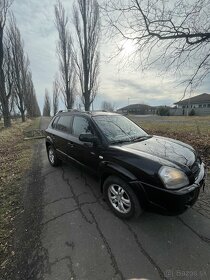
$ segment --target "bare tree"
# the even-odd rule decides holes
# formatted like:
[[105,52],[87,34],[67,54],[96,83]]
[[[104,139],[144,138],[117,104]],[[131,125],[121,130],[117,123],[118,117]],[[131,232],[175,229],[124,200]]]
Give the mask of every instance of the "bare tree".
[[41,112],[39,106],[36,95],[34,95],[34,117],[38,117],[41,116]]
[[14,71],[14,86],[15,98],[15,102],[21,114],[22,121],[24,122],[25,120],[26,105],[27,87],[27,80],[29,68],[29,64],[30,64],[28,57],[25,56],[24,51],[23,42],[21,38],[20,32],[16,24],[16,22],[14,16],[11,16],[8,31],[8,37],[10,41],[12,56]]
[[51,111],[51,102],[48,90],[46,88],[45,90],[45,98],[43,112],[43,116],[48,116],[49,118]]
[[33,95],[32,96],[33,104],[32,111],[32,115],[31,113],[30,117],[34,118],[32,117],[37,117],[41,116],[41,112],[39,106],[35,92],[35,90]]
[[165,70],[171,69],[176,73],[187,68],[184,74],[189,74],[188,78],[184,77],[186,84],[186,89],[190,86],[198,86],[209,73],[210,67],[210,34],[209,29],[210,25],[209,10],[210,12],[209,0],[194,0],[190,1],[180,0],[173,1],[155,0],[128,0],[124,1],[118,0],[111,0],[105,4],[104,8],[110,25],[113,29],[111,31],[113,35],[118,34],[125,40],[132,40],[136,47],[143,67],[158,63],[158,67],[163,66]]
[[59,100],[59,85],[57,80],[56,78],[53,84],[53,115],[54,115],[58,112]]
[[2,114],[2,107],[0,102],[0,120],[1,122]]
[[7,35],[6,33],[6,36],[4,38],[4,55],[3,68],[5,80],[5,86],[6,94],[8,98],[9,109],[10,115],[13,110],[15,105],[14,98],[14,66],[11,49],[10,41]]
[[6,127],[10,127],[11,125],[11,119],[9,109],[9,102],[10,94],[6,92],[5,83],[5,77],[3,68],[4,54],[4,50],[3,39],[4,31],[6,20],[7,13],[9,8],[13,1],[11,0],[3,0],[5,1],[0,1],[0,99],[2,110],[3,115],[4,119],[4,126]]
[[28,71],[26,78],[27,95],[25,97],[25,103],[27,111],[27,116],[30,118],[37,117],[41,115],[38,103],[37,101],[35,89],[33,84],[32,75],[30,71]]
[[99,61],[99,52],[98,47],[100,35],[100,29],[99,6],[97,0],[77,0],[77,4],[74,5],[74,24],[76,32],[77,38],[77,47],[75,44],[75,58],[77,73],[82,93],[82,101],[85,107],[85,110],[88,111],[90,107],[96,96],[98,87]]
[[68,29],[68,23],[69,21],[67,16],[65,10],[60,1],[59,0],[55,6],[55,22],[57,29],[59,37],[57,48],[57,52],[59,59],[60,81],[59,86],[60,84],[60,89],[63,95],[66,108],[70,109],[73,107],[75,95],[76,77],[75,67],[73,54],[72,47],[72,39],[70,33]]
[[101,105],[101,109],[109,112],[113,112],[114,111],[114,107],[115,107],[113,103],[112,105],[112,103],[107,101],[103,101]]
[[26,76],[26,83],[27,93],[24,100],[25,105],[27,112],[27,116],[30,118],[34,117],[34,99],[35,91],[32,79],[32,75],[30,71],[29,70]]

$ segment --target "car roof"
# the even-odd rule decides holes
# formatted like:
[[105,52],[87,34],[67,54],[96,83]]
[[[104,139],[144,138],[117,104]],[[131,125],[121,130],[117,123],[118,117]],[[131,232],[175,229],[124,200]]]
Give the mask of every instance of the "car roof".
[[77,115],[90,116],[88,117],[92,116],[96,116],[100,115],[103,116],[116,115],[120,115],[120,114],[112,112],[102,111],[87,111],[71,110],[63,110],[59,111],[56,115]]

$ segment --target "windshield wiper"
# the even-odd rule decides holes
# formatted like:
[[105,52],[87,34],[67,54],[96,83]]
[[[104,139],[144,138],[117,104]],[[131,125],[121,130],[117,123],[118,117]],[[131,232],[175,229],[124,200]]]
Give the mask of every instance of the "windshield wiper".
[[127,139],[122,140],[124,139],[119,140],[115,140],[111,141],[111,144],[119,144],[129,142],[127,143],[142,141],[146,140],[152,137],[151,135],[143,135],[145,136],[141,136],[134,138],[129,139],[125,140]]
[[133,142],[143,141],[148,139],[152,137],[151,135],[143,135],[145,136],[140,136],[132,139]]
[[126,140],[119,140],[111,141],[111,144],[117,144],[129,142],[129,143],[133,141],[130,139]]

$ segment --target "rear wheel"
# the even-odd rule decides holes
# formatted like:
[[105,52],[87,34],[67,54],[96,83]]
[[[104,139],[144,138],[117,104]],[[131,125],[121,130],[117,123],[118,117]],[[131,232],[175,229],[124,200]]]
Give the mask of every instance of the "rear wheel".
[[133,217],[137,217],[142,213],[142,209],[139,202],[137,197],[133,191],[121,178],[114,176],[109,176],[104,183],[103,188],[105,197],[108,204],[113,211],[117,216],[121,218],[128,219]]
[[48,159],[50,163],[53,167],[59,166],[61,164],[61,160],[57,157],[56,152],[53,146],[51,145],[47,147],[48,157]]

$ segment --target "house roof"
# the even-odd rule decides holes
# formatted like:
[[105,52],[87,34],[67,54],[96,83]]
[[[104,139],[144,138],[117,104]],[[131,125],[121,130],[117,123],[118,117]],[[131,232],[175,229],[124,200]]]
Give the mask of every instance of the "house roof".
[[122,110],[137,109],[145,109],[154,108],[154,107],[144,104],[130,104],[130,105],[123,107],[117,110],[117,111]]
[[210,94],[204,93],[184,100],[174,103],[174,104],[179,105],[188,105],[189,103],[192,104],[206,103],[210,103]]

